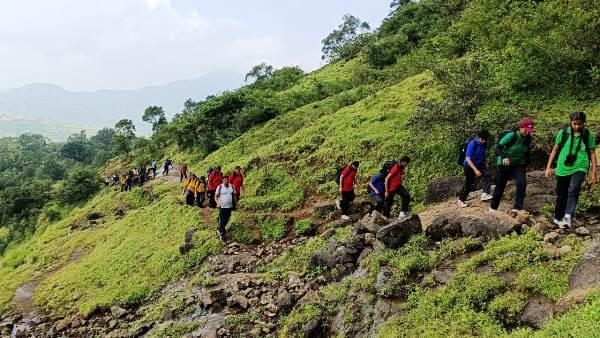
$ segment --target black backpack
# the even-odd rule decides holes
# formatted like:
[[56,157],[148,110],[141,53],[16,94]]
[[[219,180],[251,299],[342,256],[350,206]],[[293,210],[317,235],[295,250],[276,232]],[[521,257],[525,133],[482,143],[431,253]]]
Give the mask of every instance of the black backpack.
[[337,166],[336,168],[335,181],[338,186],[340,183],[340,178],[342,173],[347,166]]
[[[519,128],[510,128],[512,129],[502,131],[498,135],[498,142],[496,146],[496,156],[504,157],[505,151],[515,144],[518,139],[517,135]],[[528,148],[528,152],[529,154],[531,143],[531,139],[532,141],[531,135],[523,136],[523,141],[524,145]],[[508,133],[513,133],[512,136],[509,140],[506,145],[501,145],[500,142]],[[529,158],[529,155],[525,156]]]
[[379,172],[382,176],[384,179],[388,175],[393,166],[397,164],[397,161],[395,160],[387,160],[389,161],[385,161],[382,167]]
[[[473,138],[466,141],[459,146],[457,164],[461,166],[465,165],[464,164],[464,161],[466,157],[466,153],[468,146],[471,142],[475,140],[475,138]],[[476,148],[480,145],[476,141],[475,145],[475,149]]]
[[[589,129],[585,128],[583,128],[581,132],[581,139],[586,151],[587,156],[588,154],[588,159],[592,159],[590,157],[589,149],[590,150],[588,143],[590,135]],[[562,129],[561,142],[557,151],[557,154],[560,154],[561,151],[565,145],[567,141],[567,139],[569,135],[568,131],[568,127],[566,127]]]

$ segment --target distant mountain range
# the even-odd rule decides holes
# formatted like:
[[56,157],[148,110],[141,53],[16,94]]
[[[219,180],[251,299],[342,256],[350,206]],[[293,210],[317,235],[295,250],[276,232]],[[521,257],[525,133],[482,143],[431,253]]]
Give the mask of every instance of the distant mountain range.
[[147,87],[136,90],[102,90],[90,92],[71,92],[53,84],[33,84],[14,89],[0,91],[0,136],[16,136],[25,132],[39,133],[56,141],[63,140],[75,131],[84,130],[92,131],[114,126],[115,122],[123,118],[133,119],[139,134],[148,134],[151,129],[150,124],[142,121],[141,117],[146,107],[154,105],[163,107],[168,118],[182,111],[186,99],[203,100],[207,96],[243,85],[243,75],[231,73],[215,73],[191,80],[181,80],[163,85]]

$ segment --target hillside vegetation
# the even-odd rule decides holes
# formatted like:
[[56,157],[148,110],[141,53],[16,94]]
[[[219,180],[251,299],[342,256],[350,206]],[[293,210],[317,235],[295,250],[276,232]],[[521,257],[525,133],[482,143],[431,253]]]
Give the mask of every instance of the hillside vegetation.
[[[151,138],[135,137],[126,128],[104,131],[112,141],[125,141],[111,148],[119,154],[102,168],[104,175],[149,163],[151,159],[175,159],[176,163],[189,163],[190,171],[202,175],[209,166],[222,165],[225,173],[240,165],[245,173],[244,195],[229,227],[230,245],[219,242],[214,234],[216,212],[183,206],[180,186],[175,176],[161,177],[126,194],[108,188],[75,201],[60,200],[66,174],[38,184],[58,186],[27,215],[5,212],[0,234],[4,250],[0,260],[0,314],[19,312],[13,295],[20,286],[35,283],[33,302],[55,318],[81,315],[94,323],[117,305],[128,309],[134,318],[118,324],[129,335],[149,323],[162,323],[151,330],[153,336],[182,336],[205,325],[190,319],[205,300],[190,302],[189,291],[228,284],[227,277],[220,281],[219,260],[251,254],[265,261],[237,268],[280,287],[297,277],[311,290],[291,308],[269,317],[257,309],[226,315],[223,336],[263,334],[286,337],[306,336],[305,326],[316,321],[331,330],[326,335],[395,337],[400,336],[594,336],[600,319],[598,291],[591,291],[581,304],[553,317],[542,327],[532,328],[518,321],[530,298],[538,296],[555,303],[569,291],[569,274],[591,241],[575,234],[562,234],[554,245],[572,249],[558,257],[549,255],[542,231],[528,229],[486,242],[471,238],[447,239],[435,242],[419,234],[397,250],[375,245],[364,251],[355,271],[330,270],[311,262],[311,256],[333,246],[348,247],[357,241],[351,225],[332,222],[335,212],[319,214],[311,206],[336,197],[335,169],[353,160],[360,160],[358,196],[366,198],[363,186],[385,160],[412,157],[404,182],[414,199],[412,209],[417,213],[436,206],[425,204],[427,185],[433,179],[461,174],[455,162],[458,145],[484,126],[495,135],[528,115],[536,121],[533,168],[544,166],[554,133],[566,123],[569,111],[585,110],[590,130],[600,131],[600,40],[600,4],[596,1],[547,1],[427,0],[392,2],[390,15],[372,32],[350,15],[323,43],[329,65],[308,74],[296,67],[275,68],[261,63],[247,73],[253,84],[196,102],[188,100],[183,111],[167,123],[157,112]],[[600,207],[600,190],[591,187],[583,193],[578,212],[584,214]],[[186,256],[177,252],[185,232],[195,227],[194,248]],[[453,271],[444,283],[434,281],[433,270],[445,268]],[[378,287],[380,271],[389,271],[392,289]],[[84,150],[98,139],[72,138],[68,141]],[[532,224],[550,216],[552,205],[547,205]],[[106,334],[106,324],[88,328],[95,334]],[[386,303],[390,310],[374,313],[374,304]],[[6,139],[6,147],[15,147],[19,140]],[[95,166],[93,157],[80,162]],[[107,160],[107,153],[101,152],[97,158]],[[99,212],[93,223],[88,216]]]

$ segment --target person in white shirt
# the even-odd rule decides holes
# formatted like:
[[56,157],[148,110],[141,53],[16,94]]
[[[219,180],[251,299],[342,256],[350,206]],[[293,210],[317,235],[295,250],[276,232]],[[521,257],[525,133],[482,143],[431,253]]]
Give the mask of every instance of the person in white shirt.
[[233,185],[229,183],[228,175],[224,175],[222,181],[223,183],[218,186],[215,193],[215,197],[219,211],[219,219],[217,233],[220,240],[223,241],[225,240],[225,229],[228,222],[231,216],[232,209],[234,208],[235,199],[235,195],[236,191]]

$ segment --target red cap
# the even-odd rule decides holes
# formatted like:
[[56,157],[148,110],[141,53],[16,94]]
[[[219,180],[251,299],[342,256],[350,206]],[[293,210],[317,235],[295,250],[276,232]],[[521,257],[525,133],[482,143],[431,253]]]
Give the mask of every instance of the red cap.
[[532,132],[534,128],[535,123],[531,118],[527,117],[528,118],[524,118],[519,124],[519,127],[524,128],[529,132]]

